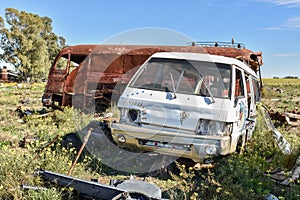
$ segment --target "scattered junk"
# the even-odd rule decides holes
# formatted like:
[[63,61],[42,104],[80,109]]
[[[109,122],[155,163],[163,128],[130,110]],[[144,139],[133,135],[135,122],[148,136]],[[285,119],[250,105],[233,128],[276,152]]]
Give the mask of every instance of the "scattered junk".
[[271,194],[269,194],[266,198],[266,200],[279,200],[275,195]]
[[245,61],[253,68],[257,70],[262,63],[261,52],[255,53],[245,48],[243,44],[238,43],[232,44],[223,43],[219,42],[218,45],[206,43],[194,43],[190,46],[153,46],[131,45],[80,45],[67,47],[61,50],[55,59],[50,69],[47,84],[42,99],[43,105],[47,107],[60,108],[67,106],[73,106],[81,108],[85,108],[93,105],[96,111],[103,111],[111,104],[111,100],[117,102],[118,99],[112,99],[112,94],[120,95],[132,76],[141,65],[152,55],[157,52],[186,52],[203,53],[215,55],[219,55],[236,58]]
[[[201,163],[206,162],[207,158],[230,154],[242,150],[246,142],[251,136],[256,123],[255,115],[256,111],[256,103],[260,101],[260,86],[259,82],[260,68],[262,62],[261,53],[254,53],[248,50],[248,54],[243,54],[245,49],[232,46],[210,45],[206,43],[193,43],[193,47],[200,45],[212,49],[208,54],[189,52],[159,52],[152,55],[138,70],[127,85],[118,102],[118,107],[120,111],[119,123],[111,123],[112,136],[115,142],[121,147],[130,148],[146,151],[155,151],[163,154],[182,157]],[[234,55],[227,52],[235,52]]]
[[[280,184],[288,186],[292,186],[296,184],[297,184],[297,180],[298,181],[300,181],[300,155],[297,159],[295,164],[291,171],[287,172],[286,172],[279,168],[270,173],[270,177],[276,182]],[[298,183],[299,184],[299,182]]]
[[162,199],[161,189],[157,186],[151,183],[144,181],[132,179],[122,181],[116,180],[111,180],[109,185],[102,184],[97,182],[88,181],[80,179],[49,171],[43,170],[35,170],[35,175],[39,176],[46,181],[49,181],[63,187],[70,187],[74,189],[83,198],[90,199],[113,200],[128,200],[137,199],[154,200],[158,200]]
[[277,91],[279,93],[283,93],[284,91],[280,88],[275,88],[274,91]]
[[289,125],[294,126],[300,126],[300,114],[290,113],[285,112],[284,114],[283,112],[283,116],[285,116],[286,121]]
[[294,127],[300,126],[300,114],[296,111],[298,110],[294,110],[290,112],[286,112],[282,113],[278,112],[279,111],[276,112],[272,110],[270,110],[269,113],[271,119],[276,120],[282,123],[286,123],[291,126]]
[[27,109],[23,110],[21,106],[18,106],[14,112],[18,115],[19,119],[17,121],[21,124],[25,124],[28,119],[27,117],[31,116],[31,118],[43,118],[49,115],[51,113],[47,112],[46,108],[42,108],[42,109],[37,111],[35,110]]
[[31,115],[36,114],[35,117],[44,117],[50,114],[48,113],[50,112],[46,112],[48,111],[44,108],[43,108],[40,110],[39,111],[27,109],[25,110],[23,110],[21,106],[18,106],[16,110],[15,109],[15,113],[17,113],[20,118],[22,118],[26,116],[30,116]]
[[33,112],[34,114],[34,111],[27,109],[24,111],[23,111],[21,106],[19,106],[15,111],[21,119],[22,118],[25,116],[32,115]]
[[[269,130],[273,133],[272,136],[273,136],[276,143],[284,155],[288,155],[292,153],[292,147],[288,142],[276,128],[272,122],[271,118],[266,107],[261,104],[259,105],[258,105],[264,117],[265,122]],[[280,169],[274,171],[270,174],[272,179],[277,182],[284,185],[288,185],[290,186],[296,184],[296,180],[300,180],[300,155],[297,159],[295,164],[293,168],[290,172],[286,173],[286,172]],[[288,113],[289,118],[290,117],[296,117],[297,120],[298,115]]]
[[286,185],[290,185],[295,184],[297,180],[300,180],[300,156],[299,156],[293,169],[288,173],[289,175],[287,179],[280,183]]
[[[42,178],[46,182],[53,183],[61,187],[69,188],[73,188],[80,197],[80,199],[90,199],[113,200],[128,200],[137,199],[158,200],[162,199],[162,194],[161,189],[157,186],[149,182],[135,179],[132,177],[127,180],[111,180],[109,185],[102,184],[98,182],[92,181],[88,181],[70,176],[76,164],[78,159],[82,152],[88,140],[92,130],[90,128],[86,135],[79,151],[67,174],[67,175],[60,174],[50,171],[40,169],[35,171],[34,175]],[[25,190],[47,190],[46,187],[33,186],[25,185],[21,185],[21,188]],[[44,146],[40,150],[33,159],[34,160],[39,156],[42,151],[50,146],[60,138],[58,134],[51,142]]]
[[272,120],[276,120],[280,122],[281,123],[285,123],[286,121],[286,120],[285,116],[281,113],[277,111],[276,112],[273,110],[268,110],[268,113],[269,115]]

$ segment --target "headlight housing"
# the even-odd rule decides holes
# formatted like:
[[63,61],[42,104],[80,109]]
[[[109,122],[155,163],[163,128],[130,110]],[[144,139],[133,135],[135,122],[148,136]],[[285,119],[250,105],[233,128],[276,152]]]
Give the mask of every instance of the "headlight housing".
[[121,109],[120,122],[120,123],[134,126],[141,126],[141,119],[140,110],[134,109]]
[[231,131],[231,124],[229,124],[225,122],[216,121],[212,120],[200,119],[196,130],[196,134],[199,135],[213,135],[222,136],[229,135]]

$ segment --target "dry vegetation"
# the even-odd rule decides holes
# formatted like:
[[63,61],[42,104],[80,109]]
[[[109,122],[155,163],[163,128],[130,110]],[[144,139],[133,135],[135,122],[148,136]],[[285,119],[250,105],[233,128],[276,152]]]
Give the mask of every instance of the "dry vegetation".
[[[66,108],[64,112],[58,111],[50,112],[46,117],[39,117],[40,113],[49,112],[42,109],[41,100],[44,84],[25,84],[21,85],[2,83],[0,89],[0,199],[70,199],[75,198],[72,194],[72,190],[68,190],[44,183],[37,177],[33,176],[33,171],[40,168],[64,174],[67,173],[76,154],[75,149],[63,149],[60,142],[64,135],[77,131],[89,123],[91,116],[81,114],[70,108]],[[270,173],[274,170],[280,168],[287,172],[292,169],[295,159],[299,156],[300,144],[299,140],[300,132],[299,127],[292,127],[279,121],[274,121],[277,128],[295,148],[290,156],[284,156],[277,147],[272,138],[270,133],[266,128],[263,120],[258,116],[258,122],[254,136],[243,154],[236,154],[220,159],[214,168],[196,170],[181,164],[174,165],[172,172],[161,174],[154,177],[147,176],[147,180],[156,184],[163,190],[163,197],[173,199],[263,199],[271,193],[283,200],[300,199],[300,186],[298,181],[293,187],[276,184],[270,177]],[[264,96],[263,102],[269,109],[279,113],[290,112],[299,108],[300,80],[265,79]],[[109,179],[127,179],[131,174],[111,175],[112,169],[108,169],[92,156],[86,154],[75,167],[72,176],[89,180],[93,177],[100,179],[102,183],[107,184]],[[29,190],[23,190],[19,187],[23,184],[48,187],[50,189],[37,191]],[[20,118],[20,113],[15,110],[19,107],[22,111],[31,110],[32,114]],[[56,135],[61,136],[59,140],[51,146],[43,149],[45,145],[52,141]],[[81,115],[79,124],[74,118],[74,114]],[[31,142],[22,143],[24,138],[31,139]],[[277,88],[283,89],[283,93],[276,91]]]

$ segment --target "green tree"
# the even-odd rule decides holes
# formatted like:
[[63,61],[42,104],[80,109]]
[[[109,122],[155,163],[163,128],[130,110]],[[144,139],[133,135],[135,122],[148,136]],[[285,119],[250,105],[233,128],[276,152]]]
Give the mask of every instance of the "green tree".
[[7,8],[5,11],[5,20],[0,16],[0,37],[1,41],[0,46],[4,53],[0,56],[0,60],[14,64],[19,71],[20,78],[24,79],[29,77],[33,80],[39,80],[46,77],[50,66],[55,56],[62,47],[64,47],[66,42],[64,38],[56,35],[52,30],[52,20],[47,17],[41,17],[35,14],[29,13],[11,8]]

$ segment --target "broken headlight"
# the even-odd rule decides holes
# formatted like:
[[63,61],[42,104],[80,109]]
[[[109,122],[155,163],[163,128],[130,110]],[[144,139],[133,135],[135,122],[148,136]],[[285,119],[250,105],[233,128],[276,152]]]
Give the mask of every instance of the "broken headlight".
[[196,132],[197,135],[229,135],[230,131],[230,124],[228,124],[224,122],[217,121],[211,120],[201,119],[198,124]]
[[135,109],[121,109],[120,123],[130,125],[137,126],[141,126],[140,113],[140,111]]
[[138,118],[138,111],[134,109],[130,109],[128,112],[128,118],[133,122],[135,122]]

